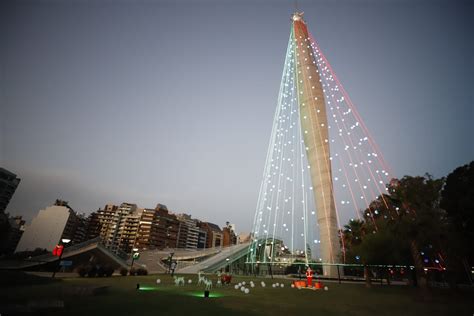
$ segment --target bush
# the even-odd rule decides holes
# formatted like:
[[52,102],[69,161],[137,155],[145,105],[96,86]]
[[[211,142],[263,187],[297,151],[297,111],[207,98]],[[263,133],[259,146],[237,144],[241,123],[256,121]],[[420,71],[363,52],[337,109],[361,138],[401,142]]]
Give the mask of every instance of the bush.
[[[86,277],[84,276],[93,277],[109,277],[113,275],[114,269],[109,265],[100,266],[96,266],[88,264],[89,265],[81,265],[76,268],[76,272],[78,273],[80,277]],[[125,268],[125,276],[128,272]]]
[[88,271],[86,266],[82,265],[78,266],[76,270],[80,277],[85,277]]
[[110,266],[105,266],[104,268],[104,272],[106,277],[111,277],[114,272],[114,268],[113,268]]
[[120,271],[119,271],[122,276],[127,276],[128,272],[128,269],[124,268],[121,268]]
[[147,269],[141,267],[137,269],[137,275],[148,275],[148,273]]
[[97,276],[100,277],[104,277],[105,275],[105,271],[103,266],[99,266],[99,268],[97,270]]
[[96,267],[92,265],[93,266],[89,266],[88,271],[87,273],[88,277],[93,278],[91,277],[96,277],[98,273],[98,269]]

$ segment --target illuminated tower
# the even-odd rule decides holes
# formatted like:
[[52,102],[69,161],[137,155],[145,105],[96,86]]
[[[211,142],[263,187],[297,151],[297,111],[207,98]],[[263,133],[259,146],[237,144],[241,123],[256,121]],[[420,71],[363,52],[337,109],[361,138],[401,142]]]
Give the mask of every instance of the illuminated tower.
[[266,267],[299,264],[322,264],[324,276],[337,277],[338,273],[336,264],[360,258],[346,258],[344,240],[339,237],[340,224],[339,214],[343,213],[346,218],[352,214],[350,221],[363,216],[372,222],[377,231],[375,218],[380,215],[376,205],[385,204],[384,195],[387,189],[385,185],[390,178],[388,167],[350,98],[314,39],[310,34],[300,12],[292,15],[290,34],[272,129],[254,220],[251,243],[246,261],[260,270]]
[[[325,99],[318,68],[311,44],[311,40],[308,33],[307,27],[302,17],[303,13],[295,13],[292,18],[292,31],[294,43],[293,48],[296,61],[295,70],[297,93],[297,100],[299,107],[301,126],[313,188],[313,193],[316,206],[316,215],[320,230],[321,258],[324,263],[338,263],[340,254],[337,219],[334,201],[332,177],[330,158],[329,138]],[[337,276],[337,271],[329,266],[324,266],[324,274],[330,276]]]

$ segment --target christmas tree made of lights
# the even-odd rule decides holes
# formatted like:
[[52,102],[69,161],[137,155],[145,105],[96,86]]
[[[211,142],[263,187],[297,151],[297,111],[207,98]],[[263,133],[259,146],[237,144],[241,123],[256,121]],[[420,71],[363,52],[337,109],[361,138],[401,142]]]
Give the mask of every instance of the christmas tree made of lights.
[[378,199],[385,190],[390,176],[383,158],[347,94],[315,41],[309,33],[301,12],[292,15],[292,25],[268,151],[257,204],[247,262],[256,265],[291,264],[297,262],[322,264],[324,276],[337,277],[336,265],[345,261],[344,245],[340,237],[340,215],[356,214],[359,219],[361,211],[367,209],[371,212],[370,201]]

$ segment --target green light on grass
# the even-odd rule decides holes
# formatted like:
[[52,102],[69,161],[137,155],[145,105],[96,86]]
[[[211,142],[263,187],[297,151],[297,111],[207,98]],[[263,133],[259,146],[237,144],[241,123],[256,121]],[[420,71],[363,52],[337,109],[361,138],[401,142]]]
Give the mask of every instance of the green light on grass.
[[144,286],[140,286],[139,290],[142,291],[154,291],[159,289],[156,287]]
[[[202,292],[191,292],[187,293],[187,295],[197,297],[204,298],[204,291],[200,291]],[[209,294],[209,298],[217,298],[222,297],[225,296],[220,293],[212,292],[212,290]]]

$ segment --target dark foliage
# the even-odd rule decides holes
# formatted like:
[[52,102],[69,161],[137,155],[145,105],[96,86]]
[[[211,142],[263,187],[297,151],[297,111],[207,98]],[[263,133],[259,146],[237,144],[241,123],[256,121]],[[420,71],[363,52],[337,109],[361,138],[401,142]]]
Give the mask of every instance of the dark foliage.
[[137,269],[136,272],[137,275],[148,275],[148,273],[147,269],[141,267]]
[[127,276],[128,272],[128,269],[124,268],[121,268],[120,271],[119,271],[122,276]]
[[441,194],[441,207],[446,211],[447,217],[453,228],[453,234],[457,235],[460,247],[459,251],[468,259],[471,265],[474,264],[474,161],[456,169],[447,177],[445,186]]

